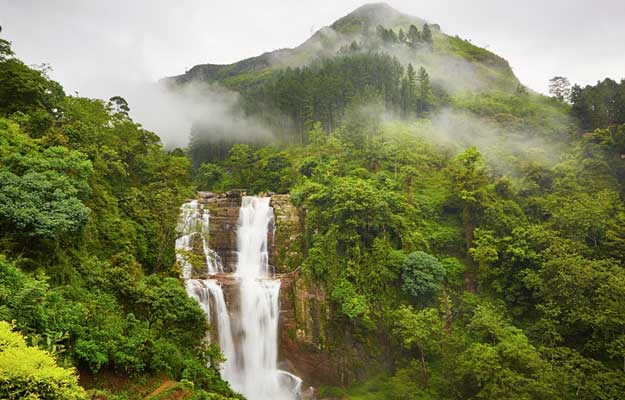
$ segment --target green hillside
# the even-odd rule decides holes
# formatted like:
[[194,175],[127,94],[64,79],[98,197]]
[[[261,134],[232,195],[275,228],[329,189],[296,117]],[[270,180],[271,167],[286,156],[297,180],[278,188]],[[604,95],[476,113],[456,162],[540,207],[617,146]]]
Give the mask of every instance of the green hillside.
[[[256,118],[282,142],[306,144],[306,132],[318,121],[328,133],[341,125],[349,111],[367,104],[381,104],[385,113],[396,115],[406,120],[425,118],[443,109],[469,106],[466,101],[486,95],[500,99],[524,94],[524,105],[539,112],[551,106],[522,86],[504,59],[463,39],[446,35],[439,26],[399,12],[384,4],[369,4],[362,7],[317,32],[303,44],[295,48],[278,50],[228,65],[197,65],[183,75],[166,79],[161,82],[173,91],[183,91],[189,87],[221,87],[239,94],[239,107],[245,115]],[[247,137],[245,132],[225,132],[212,121],[196,121],[191,137],[194,166],[202,162],[225,158],[230,137]],[[246,142],[255,146],[260,139],[251,137]]]

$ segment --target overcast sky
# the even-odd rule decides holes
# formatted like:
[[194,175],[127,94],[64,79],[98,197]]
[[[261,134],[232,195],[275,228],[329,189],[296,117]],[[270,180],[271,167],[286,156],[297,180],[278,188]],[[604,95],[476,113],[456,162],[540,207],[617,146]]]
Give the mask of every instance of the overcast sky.
[[[278,48],[297,46],[308,38],[314,30],[326,26],[364,3],[357,0],[247,0],[212,1],[206,0],[0,0],[0,24],[3,28],[2,36],[11,41],[18,56],[30,64],[50,63],[53,69],[52,77],[63,84],[67,92],[108,99],[114,95],[123,95],[126,88],[139,82],[153,81],[165,76],[181,74],[188,68],[199,63],[228,63]],[[522,82],[537,91],[546,92],[548,79],[556,75],[566,76],[574,83],[589,84],[605,77],[625,78],[625,0],[520,0],[516,1],[474,0],[388,0],[389,4],[398,10],[440,24],[444,32],[469,39],[475,44],[486,47],[507,59]]]

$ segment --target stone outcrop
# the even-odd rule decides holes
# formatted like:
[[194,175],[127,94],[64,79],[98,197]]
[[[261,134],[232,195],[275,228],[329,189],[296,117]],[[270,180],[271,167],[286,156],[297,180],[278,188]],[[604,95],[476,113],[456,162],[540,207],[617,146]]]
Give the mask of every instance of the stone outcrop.
[[274,215],[275,219],[273,233],[269,239],[269,262],[274,268],[276,273],[280,274],[292,272],[298,269],[301,265],[304,258],[302,252],[302,243],[303,221],[298,210],[292,203],[289,195],[272,194],[270,204],[274,210]]
[[244,191],[233,190],[226,193],[217,195],[209,192],[198,192],[198,201],[210,210],[210,216],[209,247],[215,251],[221,259],[225,272],[232,272],[236,265],[237,258],[236,254],[237,238],[237,227],[242,195],[245,195]]
[[371,359],[362,346],[352,340],[349,330],[333,321],[333,313],[328,295],[323,287],[296,271],[296,272],[279,276],[281,280],[280,350],[279,360],[284,360],[288,369],[303,379],[305,388],[309,386],[318,387],[322,385],[344,386],[365,378],[371,369],[367,361]]

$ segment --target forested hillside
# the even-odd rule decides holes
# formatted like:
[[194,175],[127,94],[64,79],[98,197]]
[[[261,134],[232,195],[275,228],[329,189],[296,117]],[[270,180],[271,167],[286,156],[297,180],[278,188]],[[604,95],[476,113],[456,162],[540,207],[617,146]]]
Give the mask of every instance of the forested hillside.
[[438,26],[397,12],[384,5],[367,5],[323,29],[298,48],[277,51],[227,66],[204,65],[164,82],[174,91],[192,85],[236,94],[237,118],[253,118],[273,135],[257,139],[214,121],[195,121],[187,149],[165,150],[157,136],[129,118],[130,106],[121,96],[105,101],[68,95],[43,72],[15,58],[8,41],[0,40],[0,321],[0,365],[0,397],[15,399],[37,394],[44,399],[144,398],[164,379],[176,380],[179,398],[216,399],[239,398],[219,376],[220,348],[204,340],[209,327],[202,309],[184,291],[174,250],[179,207],[197,191],[289,194],[302,221],[297,242],[288,250],[286,266],[325,292],[334,335],[316,343],[315,351],[333,353],[348,337],[354,347],[386,363],[372,366],[368,359],[352,366],[361,378],[344,387],[316,387],[318,398],[407,400],[411,399],[624,399],[625,387],[625,83],[607,79],[594,86],[574,86],[567,96],[546,97],[521,85],[504,59],[461,38],[445,35]]
[[[369,30],[369,42],[357,41],[338,50],[333,58],[325,55],[305,66],[229,76],[221,82],[242,94],[242,105],[251,114],[278,115],[289,122],[290,139],[267,146],[236,144],[228,152],[211,153],[210,136],[197,129],[192,135],[190,155],[197,168],[194,181],[198,189],[220,191],[235,187],[257,192],[289,193],[305,215],[305,229],[300,249],[303,256],[302,274],[325,287],[340,318],[335,322],[345,333],[320,346],[330,351],[346,336],[353,338],[371,354],[391,354],[393,370],[378,369],[379,376],[346,388],[323,388],[321,395],[369,399],[511,399],[621,398],[625,392],[624,275],[625,234],[624,181],[622,106],[623,85],[607,79],[594,87],[573,87],[569,102],[536,94],[521,86],[511,74],[502,80],[507,64],[487,51],[437,31],[426,41],[416,38],[414,46],[408,37],[422,38],[427,28],[397,24]],[[426,61],[451,50],[469,62],[480,61],[495,68],[481,71],[485,86],[446,84],[444,75],[431,80]],[[337,24],[354,33],[363,28],[357,13]],[[409,63],[395,56],[399,50],[415,52]]]
[[[190,164],[182,152],[169,153],[162,148],[158,136],[143,129],[128,117],[128,105],[120,97],[105,101],[65,95],[60,85],[13,56],[8,41],[0,40],[0,318],[11,323],[3,325],[0,355],[0,398],[82,399],[87,396],[77,384],[76,368],[85,381],[109,374],[132,377],[136,387],[153,375],[166,374],[175,379],[186,379],[198,396],[208,390],[225,398],[234,396],[215,368],[221,356],[217,348],[204,342],[207,326],[203,311],[187,294],[177,279],[173,244],[179,205],[193,193],[189,178]],[[23,339],[10,329],[21,332],[29,345],[45,350],[44,354],[26,346]],[[106,378],[101,389],[97,393],[105,396]],[[63,369],[54,366],[53,357]]]
[[[223,164],[202,164],[194,177],[198,189],[217,191],[236,186],[254,191],[290,192],[296,204],[305,211],[305,231],[301,251],[304,256],[303,273],[326,287],[341,320],[335,321],[373,354],[392,352],[396,370],[378,371],[383,375],[364,385],[358,382],[350,389],[324,389],[321,394],[366,398],[413,399],[604,398],[619,399],[625,389],[625,354],[623,350],[624,236],[623,177],[624,127],[613,126],[583,134],[571,131],[571,145],[550,164],[525,156],[507,156],[509,174],[495,168],[475,146],[462,151],[430,141],[430,131],[418,125],[378,124],[360,116],[327,135],[319,123],[309,133],[309,142],[306,146],[253,148],[236,144]],[[531,123],[514,109],[503,119]],[[377,338],[391,337],[391,347]],[[333,343],[322,343],[331,350]]]

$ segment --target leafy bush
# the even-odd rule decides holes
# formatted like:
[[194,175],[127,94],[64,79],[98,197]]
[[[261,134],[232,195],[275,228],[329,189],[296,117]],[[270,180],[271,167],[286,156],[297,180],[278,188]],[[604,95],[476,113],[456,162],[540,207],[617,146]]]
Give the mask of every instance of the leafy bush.
[[402,288],[406,293],[416,297],[422,297],[431,296],[439,290],[446,277],[446,270],[442,264],[434,257],[422,251],[417,251],[408,255],[402,266]]
[[13,331],[9,323],[0,320],[0,397],[8,399],[40,399],[77,400],[86,398],[83,389],[78,385],[78,381],[75,371],[57,366],[55,359],[47,352],[28,346],[21,335]]

